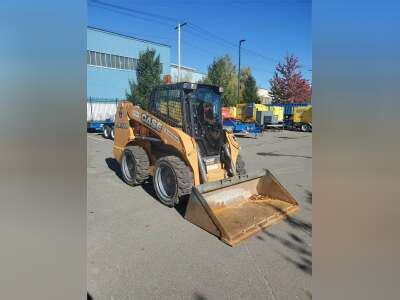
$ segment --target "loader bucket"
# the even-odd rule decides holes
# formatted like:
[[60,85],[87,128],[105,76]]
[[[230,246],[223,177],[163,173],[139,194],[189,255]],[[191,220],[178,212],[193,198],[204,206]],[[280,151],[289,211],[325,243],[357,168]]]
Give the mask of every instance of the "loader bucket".
[[255,176],[246,175],[238,177],[234,177],[215,182],[202,184],[193,188],[185,213],[185,218],[192,223],[215,235],[228,244],[232,246],[253,235],[265,228],[280,221],[298,210],[298,203],[267,169],[266,172]]

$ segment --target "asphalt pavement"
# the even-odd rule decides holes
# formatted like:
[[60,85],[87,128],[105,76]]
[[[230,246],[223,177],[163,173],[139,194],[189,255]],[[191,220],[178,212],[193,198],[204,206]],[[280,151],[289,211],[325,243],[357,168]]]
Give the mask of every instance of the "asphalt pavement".
[[311,256],[312,156],[312,133],[279,131],[265,133],[259,138],[238,138],[242,155],[249,173],[268,168],[300,204],[300,211],[292,217],[263,231],[235,247],[230,247],[212,235],[185,220],[182,216],[180,209],[169,208],[163,205],[156,199],[151,185],[132,187],[124,183],[119,176],[119,166],[113,158],[112,151],[113,141],[104,139],[97,133],[87,133],[87,273],[88,299],[195,299],[199,300],[212,299],[311,299],[311,277],[312,269]]

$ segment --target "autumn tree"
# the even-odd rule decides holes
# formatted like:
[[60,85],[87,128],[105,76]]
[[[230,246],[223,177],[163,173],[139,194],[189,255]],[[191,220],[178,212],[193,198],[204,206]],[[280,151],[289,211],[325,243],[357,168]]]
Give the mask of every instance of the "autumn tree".
[[204,83],[218,86],[223,87],[224,91],[222,95],[222,101],[224,106],[234,106],[237,102],[237,77],[236,68],[228,55],[218,58],[214,59],[213,63],[208,67],[208,72],[206,77],[203,81]]
[[308,101],[311,101],[311,86],[308,80],[304,79],[300,71],[299,59],[293,55],[284,57],[284,62],[277,64],[273,77],[269,82],[271,86],[270,94],[271,94],[273,103],[296,103]]
[[139,57],[137,61],[136,72],[136,81],[129,81],[130,93],[126,93],[127,100],[128,100],[137,105],[139,105],[144,109],[148,109],[149,98],[152,90],[161,83],[162,63],[161,65],[159,54],[157,57],[155,49],[147,49],[147,50],[139,54]]

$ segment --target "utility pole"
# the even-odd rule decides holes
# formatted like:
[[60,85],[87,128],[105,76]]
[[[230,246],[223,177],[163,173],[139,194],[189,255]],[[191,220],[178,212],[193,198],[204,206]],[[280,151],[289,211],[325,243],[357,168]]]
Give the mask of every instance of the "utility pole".
[[240,100],[240,76],[241,60],[241,44],[246,41],[243,39],[242,38],[239,42],[239,54],[238,71],[238,95],[237,93],[238,100],[238,104]]
[[174,28],[178,30],[178,82],[180,82],[181,78],[181,62],[180,58],[181,36],[181,27],[182,27],[188,23],[186,22],[182,23],[178,23],[177,27]]

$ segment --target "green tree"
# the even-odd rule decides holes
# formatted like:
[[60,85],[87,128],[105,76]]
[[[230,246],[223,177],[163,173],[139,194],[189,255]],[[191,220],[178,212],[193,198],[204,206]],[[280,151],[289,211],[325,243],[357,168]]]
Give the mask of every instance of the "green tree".
[[244,102],[249,103],[253,102],[255,103],[259,103],[259,98],[257,94],[257,89],[256,82],[252,74],[249,74],[245,80],[244,81],[244,86],[242,95],[243,99]]
[[204,83],[218,86],[223,87],[224,91],[222,95],[222,101],[224,106],[234,106],[237,102],[237,87],[236,68],[228,55],[222,56],[224,57],[215,58],[212,64],[208,68],[208,72],[206,78],[204,79]]
[[251,69],[248,67],[243,67],[245,68],[241,68],[240,75],[240,96],[239,101],[240,103],[244,103],[245,102],[243,99],[243,94],[245,83],[247,79],[251,73]]
[[156,51],[153,49],[148,49],[145,51],[140,53],[137,61],[136,72],[136,81],[129,81],[130,93],[126,93],[127,100],[137,105],[140,105],[143,109],[147,110],[149,101],[150,94],[153,89],[161,83],[162,64],[160,62],[160,57],[156,55]]

